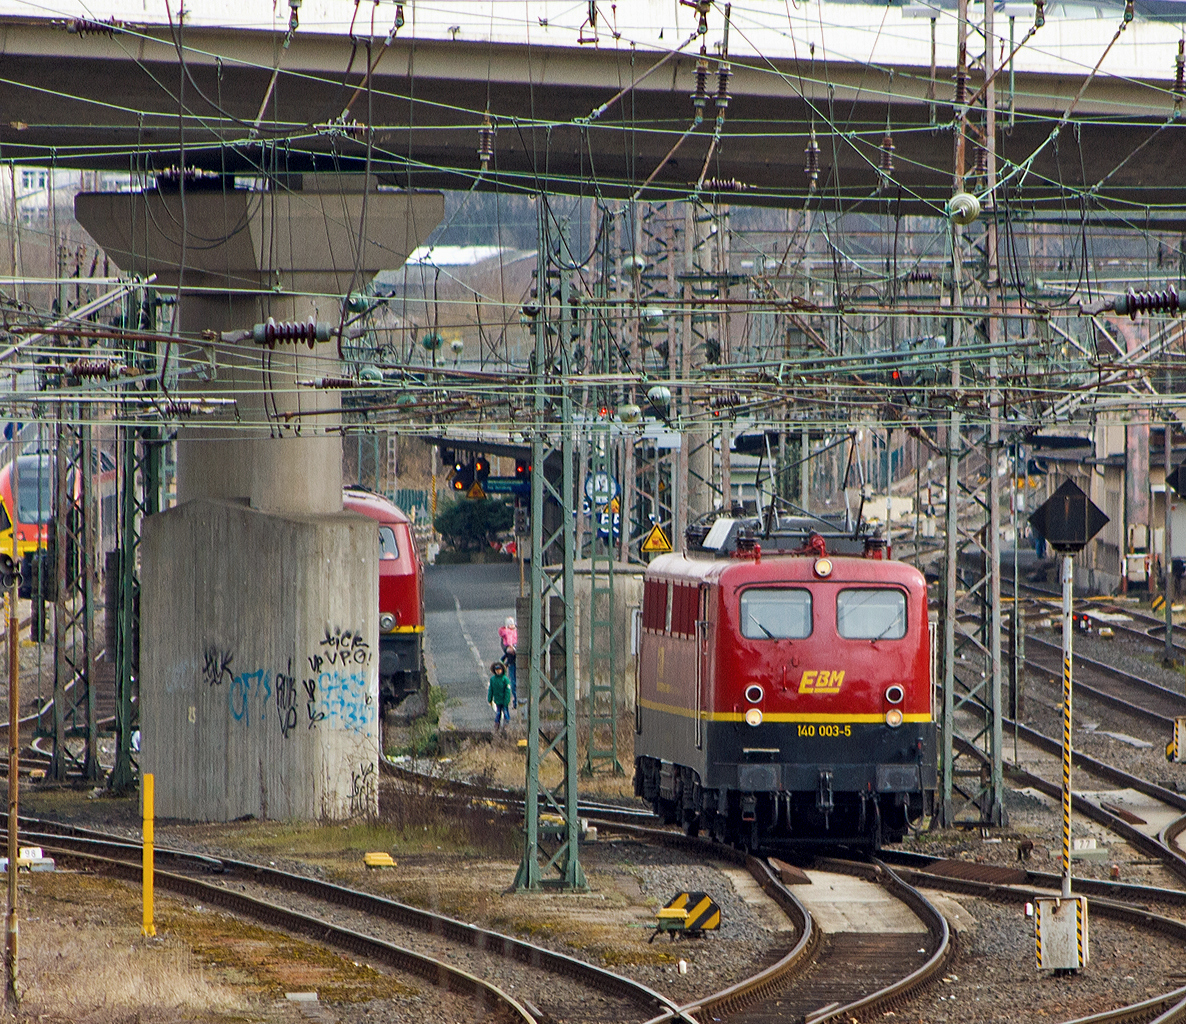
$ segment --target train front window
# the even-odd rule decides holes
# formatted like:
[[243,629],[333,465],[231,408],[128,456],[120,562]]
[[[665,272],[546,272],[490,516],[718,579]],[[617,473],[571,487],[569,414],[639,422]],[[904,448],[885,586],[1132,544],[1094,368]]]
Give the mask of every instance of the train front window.
[[810,591],[802,589],[753,588],[742,592],[740,599],[741,630],[743,636],[751,638],[780,639],[800,639],[810,636],[812,629],[812,597]]
[[380,555],[381,560],[398,558],[399,552],[394,530],[388,526],[381,526],[379,529]]
[[22,523],[37,524],[48,522],[52,515],[53,472],[48,456],[21,456],[17,461],[17,520]]
[[898,639],[904,637],[906,629],[906,600],[903,592],[892,589],[880,588],[876,589],[847,589],[839,591],[837,598],[837,628],[840,636],[849,639],[865,639],[869,640]]

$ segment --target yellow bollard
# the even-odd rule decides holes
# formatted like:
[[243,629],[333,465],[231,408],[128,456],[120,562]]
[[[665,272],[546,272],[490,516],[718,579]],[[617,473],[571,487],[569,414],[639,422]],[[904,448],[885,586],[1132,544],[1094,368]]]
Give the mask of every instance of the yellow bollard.
[[153,875],[154,853],[154,776],[149,772],[143,776],[142,784],[143,806],[143,858],[142,867],[143,889],[143,906],[142,935],[147,936],[155,936],[155,929],[153,921]]

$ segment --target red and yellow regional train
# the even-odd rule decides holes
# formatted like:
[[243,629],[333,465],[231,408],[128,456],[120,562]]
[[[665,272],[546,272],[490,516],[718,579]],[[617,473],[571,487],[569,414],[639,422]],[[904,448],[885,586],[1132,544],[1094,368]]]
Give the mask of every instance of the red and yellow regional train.
[[878,846],[901,838],[909,826],[931,810],[936,782],[935,685],[925,579],[914,567],[891,560],[881,538],[855,539],[851,530],[827,540],[807,529],[780,531],[785,550],[769,552],[779,539],[762,535],[761,521],[722,518],[696,544],[689,529],[691,554],[666,554],[652,561],[645,576],[636,694],[635,789],[669,823],[681,823],[691,835],[703,829],[719,840],[756,850],[826,842]]
[[406,696],[420,690],[424,680],[422,650],[423,633],[425,628],[423,563],[415,542],[408,516],[394,504],[377,493],[358,487],[346,487],[343,496],[344,509],[370,517],[378,523],[380,547],[379,576],[379,644],[380,706],[382,710],[395,706]]

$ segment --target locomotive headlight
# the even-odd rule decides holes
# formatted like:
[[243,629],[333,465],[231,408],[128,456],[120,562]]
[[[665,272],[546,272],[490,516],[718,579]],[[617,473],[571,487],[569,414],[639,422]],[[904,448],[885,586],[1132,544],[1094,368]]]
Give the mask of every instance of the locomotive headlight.
[[746,700],[754,704],[760,703],[763,697],[764,692],[761,686],[757,684],[752,684],[746,687],[745,694]]
[[895,684],[887,688],[885,692],[885,698],[888,703],[893,704],[900,704],[904,698],[904,690],[902,686]]
[[822,578],[826,578],[832,573],[833,565],[830,559],[826,558],[818,558],[814,564],[813,568],[816,575]]
[[903,723],[903,714],[901,710],[895,707],[887,711],[885,717],[885,721],[888,726],[892,728],[897,728]]
[[389,632],[394,628],[396,623],[395,616],[391,613],[381,613],[379,623],[381,632]]
[[761,710],[755,707],[750,707],[745,714],[745,720],[748,725],[755,727],[761,724],[763,717]]

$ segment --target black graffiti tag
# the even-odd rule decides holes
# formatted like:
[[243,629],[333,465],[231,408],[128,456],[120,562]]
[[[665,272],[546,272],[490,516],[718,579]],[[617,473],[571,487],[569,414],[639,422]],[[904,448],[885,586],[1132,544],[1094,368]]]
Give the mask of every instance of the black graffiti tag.
[[307,696],[306,707],[308,718],[308,728],[311,729],[326,718],[326,712],[316,710],[316,692],[317,684],[315,679],[304,679],[302,684]]
[[[287,738],[298,722],[297,701],[297,681],[294,676],[281,673],[277,673],[275,680],[276,688],[275,695],[276,705],[283,737]],[[291,659],[289,659],[289,672],[291,672]]]
[[208,645],[204,653],[203,680],[211,686],[220,685],[224,682],[233,682],[233,674],[231,667],[233,660],[233,654],[214,645]]
[[373,805],[373,799],[375,791],[375,764],[362,764],[357,771],[352,771],[352,780],[350,799],[350,811],[351,815],[369,813]]
[[315,671],[319,671],[323,665],[340,666],[350,664],[365,665],[370,663],[372,655],[369,645],[361,633],[336,627],[331,635],[327,627],[324,639],[320,641],[321,653],[310,657],[310,663]]

